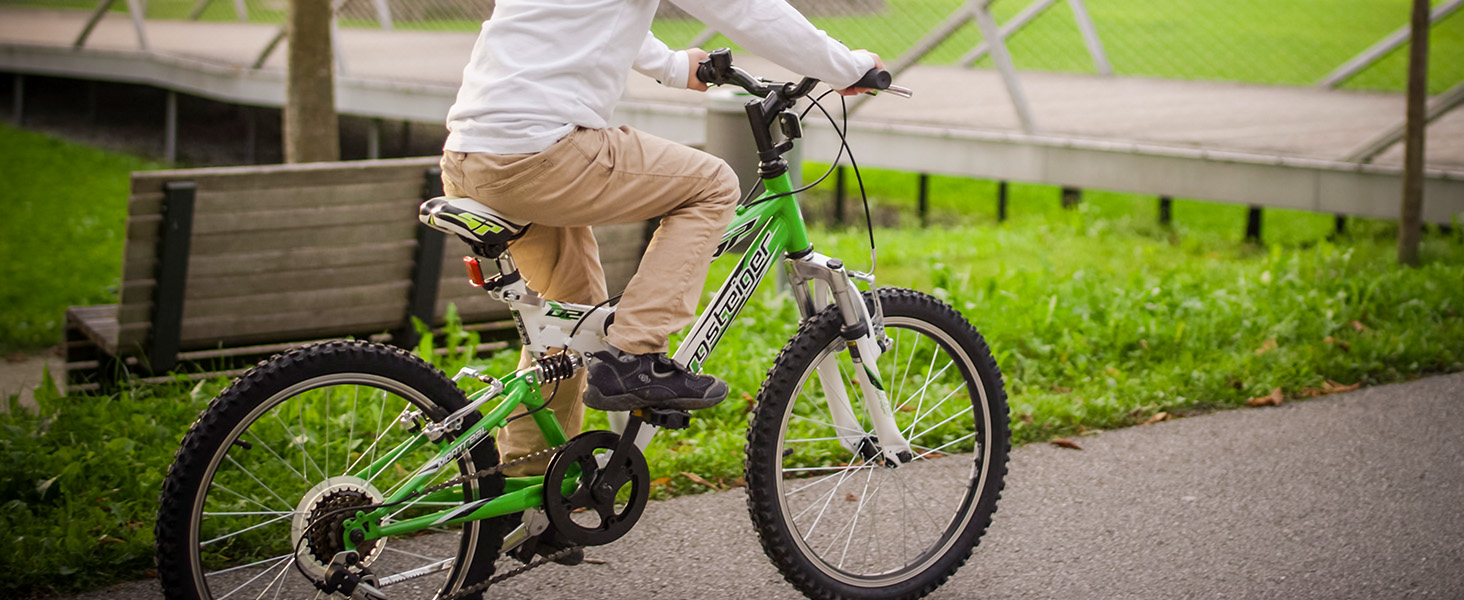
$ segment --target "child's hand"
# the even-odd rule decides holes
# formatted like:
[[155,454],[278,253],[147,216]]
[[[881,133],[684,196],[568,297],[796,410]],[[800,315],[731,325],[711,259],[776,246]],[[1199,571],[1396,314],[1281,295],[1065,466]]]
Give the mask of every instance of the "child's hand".
[[[869,88],[855,88],[851,87],[842,90],[838,90],[837,93],[843,96],[854,96],[862,93],[876,91]],[[875,53],[860,49],[853,52],[861,52],[867,54],[873,58],[877,69],[885,69],[885,66],[880,57]]]
[[704,92],[708,90],[708,85],[697,78],[697,70],[700,63],[708,59],[709,54],[704,50],[697,47],[686,50],[689,63],[687,85],[687,89]]

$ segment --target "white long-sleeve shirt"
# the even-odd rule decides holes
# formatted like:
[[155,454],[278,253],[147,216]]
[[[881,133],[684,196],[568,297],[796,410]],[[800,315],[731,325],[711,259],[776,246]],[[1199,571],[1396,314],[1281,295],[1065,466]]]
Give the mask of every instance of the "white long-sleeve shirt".
[[[686,87],[689,63],[685,51],[674,52],[648,32],[660,0],[498,0],[490,19],[484,23],[467,66],[455,104],[448,111],[446,150],[498,154],[538,153],[577,127],[604,128],[608,123],[632,67],[672,88]],[[837,88],[847,87],[876,65],[868,53],[854,52],[815,27],[784,0],[675,0],[677,5],[710,27],[725,34],[749,50],[799,74],[820,79]]]

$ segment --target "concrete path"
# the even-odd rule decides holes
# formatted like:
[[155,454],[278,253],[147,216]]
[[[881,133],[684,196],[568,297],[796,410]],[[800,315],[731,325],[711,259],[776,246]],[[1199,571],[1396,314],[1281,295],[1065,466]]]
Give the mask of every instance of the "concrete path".
[[42,382],[44,374],[48,368],[54,381],[63,378],[63,360],[53,352],[47,351],[37,355],[18,354],[11,357],[0,358],[0,411],[8,410],[8,398],[13,395],[18,395],[22,406],[35,408],[34,392]]
[[[1238,410],[1077,438],[1082,452],[1035,444],[1013,450],[1007,487],[994,525],[967,565],[931,598],[1345,598],[1464,598],[1464,373],[1262,409]],[[762,554],[747,517],[742,490],[653,502],[636,530],[617,543],[588,552],[606,564],[571,567],[547,566],[498,587],[492,597],[573,600],[635,598],[797,598]],[[84,598],[135,599],[158,597],[155,582],[138,582],[91,594]]]

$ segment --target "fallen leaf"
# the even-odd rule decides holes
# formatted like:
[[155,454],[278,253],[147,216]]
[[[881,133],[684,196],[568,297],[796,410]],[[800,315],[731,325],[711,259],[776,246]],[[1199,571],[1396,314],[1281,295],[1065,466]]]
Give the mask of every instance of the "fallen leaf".
[[1055,392],[1060,393],[1069,393],[1073,391],[1071,388],[1063,387],[1064,386],[1053,385],[1050,389]]
[[158,571],[154,568],[150,568],[143,571],[144,578],[152,579],[156,579],[158,576]]
[[1105,370],[1108,374],[1113,375],[1118,375],[1119,371],[1112,366],[1107,366]]
[[898,410],[902,412],[916,412],[917,408],[906,403],[900,406]]
[[732,480],[731,487],[735,487],[738,488],[742,487],[746,487],[746,482],[744,478],[739,477]]
[[711,488],[715,490],[720,490],[717,486],[709,481],[696,474],[688,472],[681,472],[681,474],[694,482]]
[[1140,339],[1139,342],[1140,347],[1144,349],[1149,349],[1149,343],[1144,339]]
[[671,481],[671,477],[667,476],[654,479],[649,483],[652,487],[666,485]]
[[10,354],[5,357],[8,362],[14,363],[18,363],[26,361],[28,357],[25,353],[20,351],[15,352]]
[[98,545],[109,544],[124,544],[125,542],[118,538],[104,535],[98,539]]
[[746,392],[741,393],[741,398],[745,401],[752,402],[753,398],[751,394]]
[[1058,447],[1076,450],[1084,450],[1078,444],[1066,439],[1059,438],[1051,441],[1050,444]]
[[933,451],[922,455],[926,458],[933,459],[945,457],[946,455],[942,453]]
[[1317,388],[1306,387],[1300,390],[1300,396],[1307,398],[1312,398],[1320,396],[1353,391],[1361,387],[1362,381],[1351,385],[1344,385],[1332,380],[1326,380],[1321,387]]
[[846,493],[845,500],[849,502],[854,502],[858,501],[859,497],[855,494],[851,492],[852,493]]
[[1148,425],[1159,422],[1170,420],[1170,415],[1166,412],[1158,412],[1143,423],[1143,425]]
[[1367,331],[1369,328],[1358,320],[1354,320],[1349,323],[1356,331],[1361,332]]
[[1034,419],[1032,415],[1024,413],[1019,415],[1018,416],[1018,420],[1023,423],[1029,425],[1034,423]]
[[1284,401],[1284,396],[1280,387],[1276,387],[1269,395],[1254,398],[1247,400],[1246,405],[1250,407],[1269,406],[1278,406]]
[[1326,344],[1335,344],[1336,346],[1344,351],[1350,351],[1351,347],[1349,343],[1343,340],[1339,340],[1329,336],[1323,339]]
[[1262,344],[1261,347],[1254,351],[1257,356],[1262,355],[1271,350],[1277,348],[1277,341],[1273,338],[1265,340]]

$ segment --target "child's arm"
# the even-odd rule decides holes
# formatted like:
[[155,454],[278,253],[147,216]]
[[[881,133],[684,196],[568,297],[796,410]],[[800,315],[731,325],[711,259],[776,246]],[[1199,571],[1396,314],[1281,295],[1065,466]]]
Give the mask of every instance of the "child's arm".
[[678,89],[692,89],[705,92],[708,87],[693,76],[696,64],[705,59],[707,54],[704,50],[696,49],[673,51],[664,43],[655,37],[651,32],[647,32],[633,65],[635,70],[655,79],[667,87]]
[[846,88],[878,64],[878,58],[871,53],[851,50],[816,27],[784,0],[672,0],[675,4],[714,30],[721,32],[751,52],[802,75],[819,79],[836,89]]

